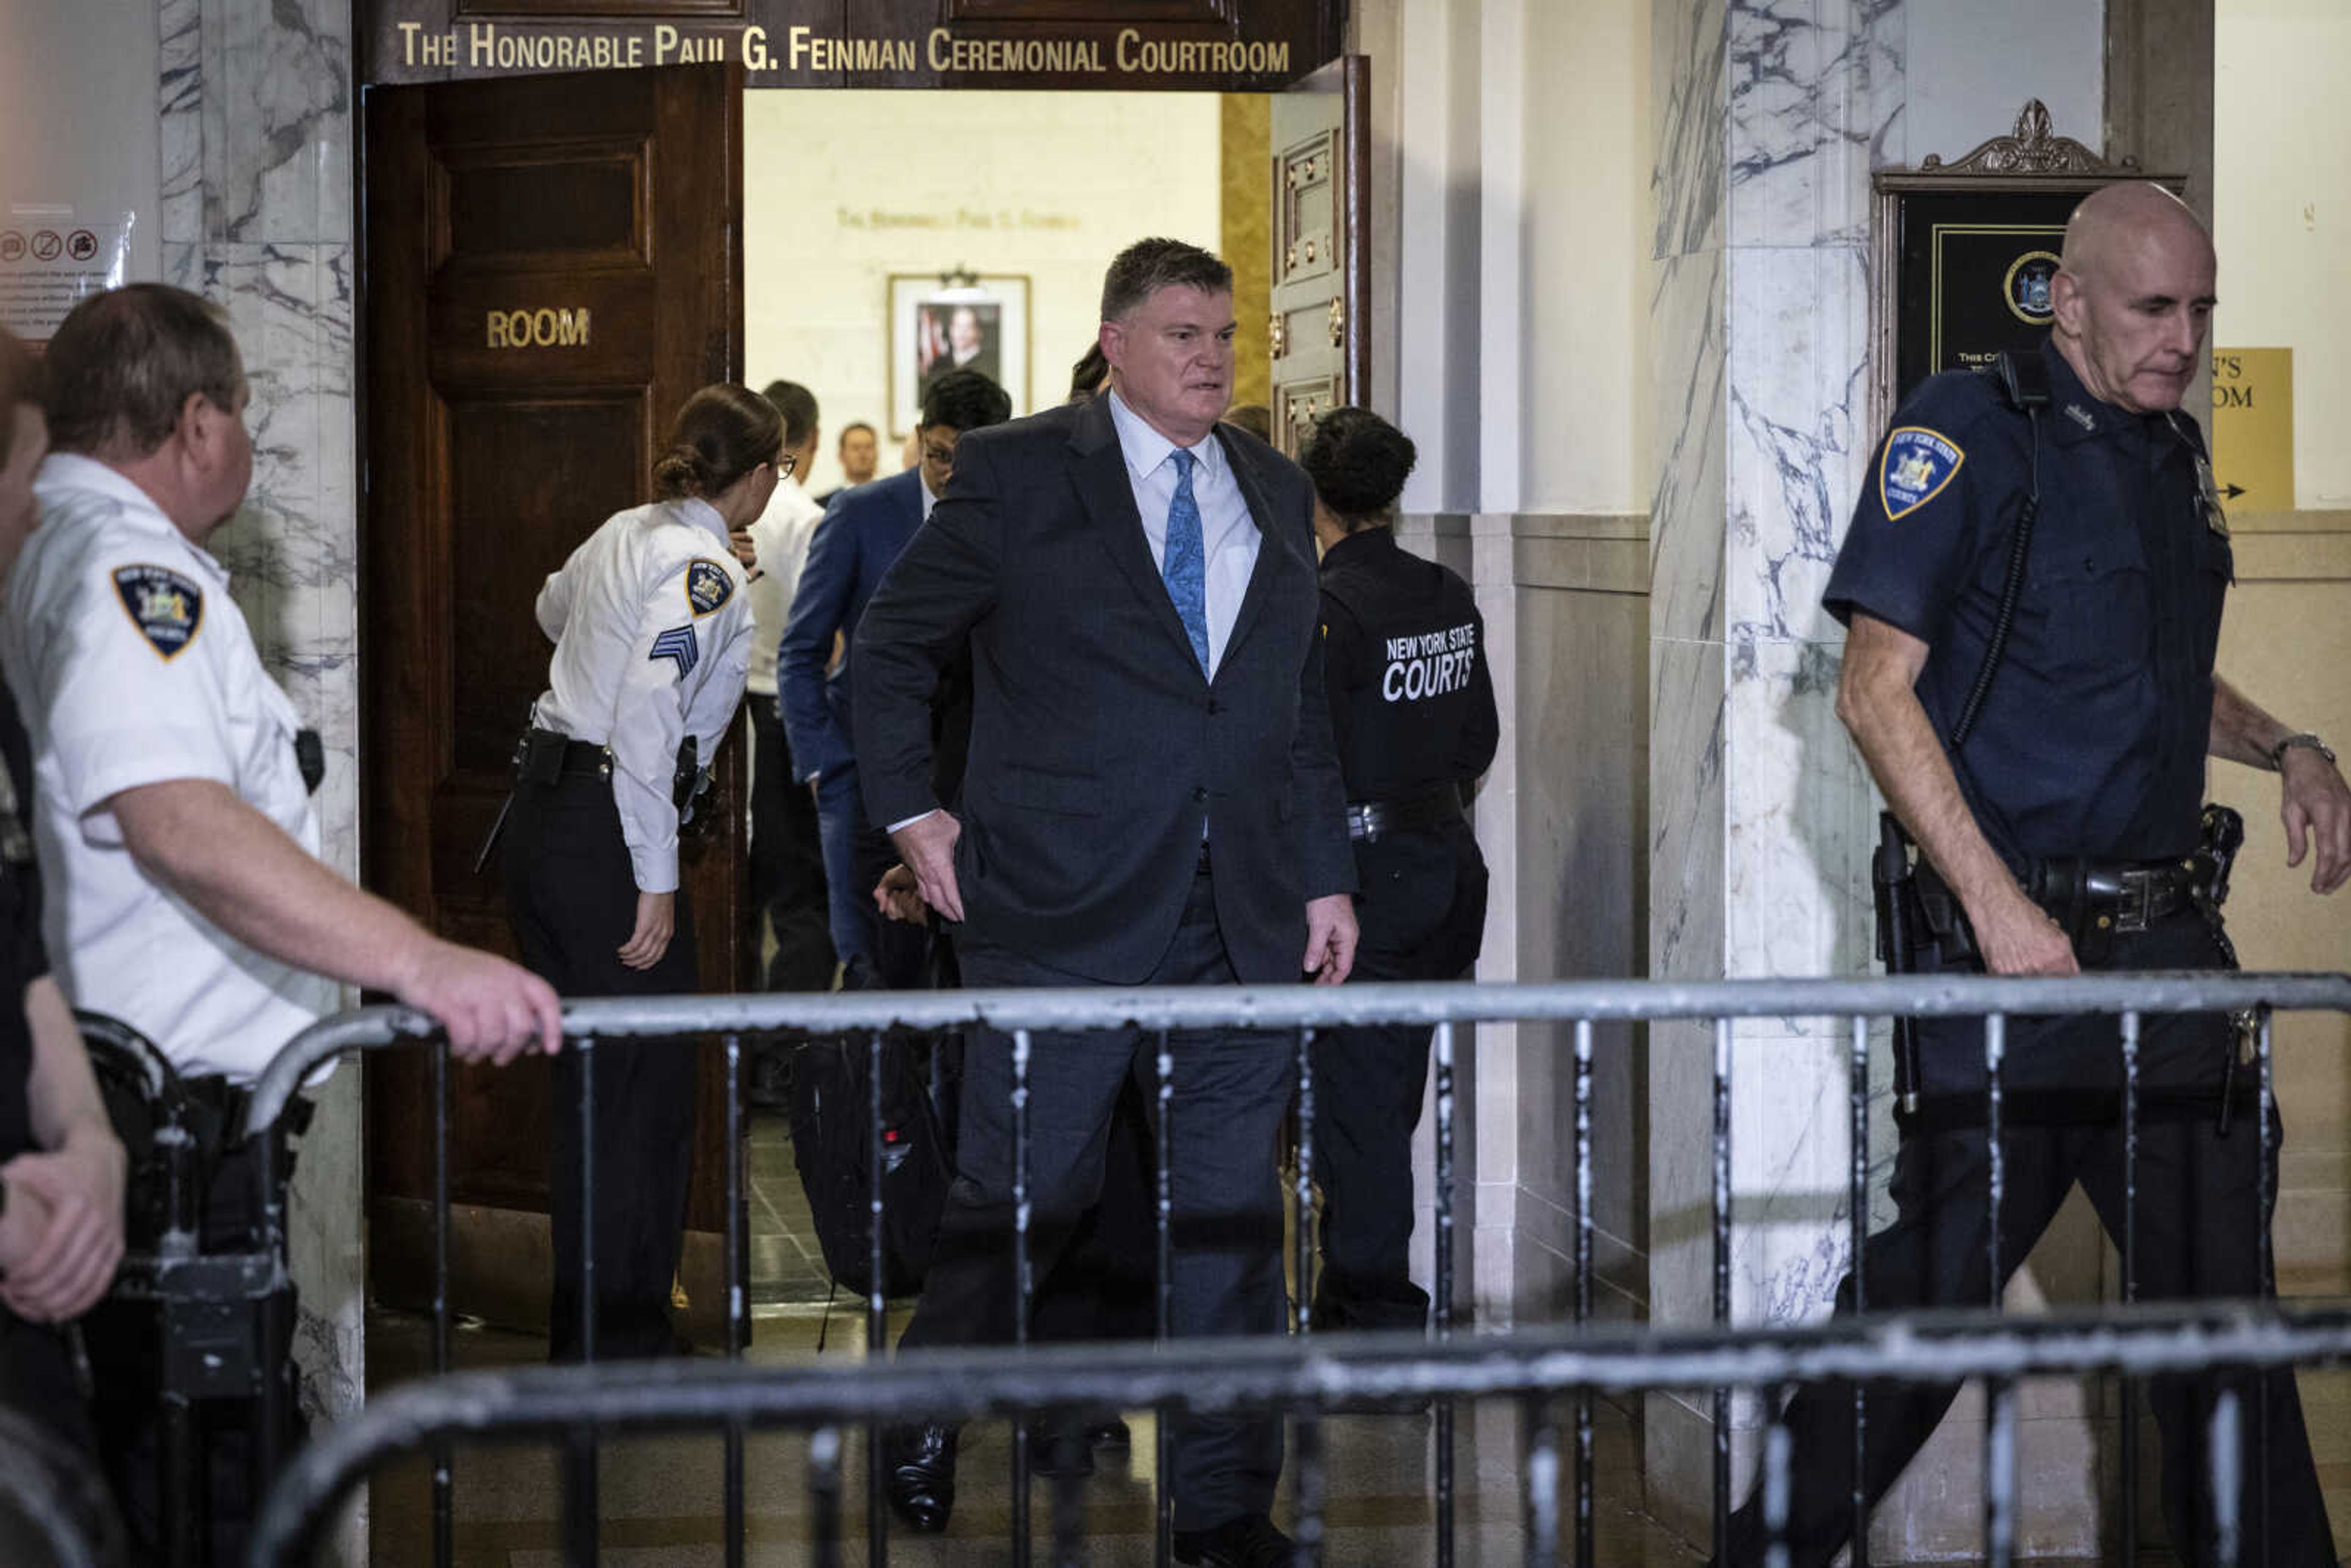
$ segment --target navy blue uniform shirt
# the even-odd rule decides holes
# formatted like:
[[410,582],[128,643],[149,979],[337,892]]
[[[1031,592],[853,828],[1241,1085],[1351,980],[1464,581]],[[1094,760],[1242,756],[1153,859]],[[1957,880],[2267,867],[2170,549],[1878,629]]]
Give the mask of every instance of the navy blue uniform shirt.
[[[2213,691],[2212,669],[2232,557],[2195,420],[2183,413],[2135,415],[2093,398],[2051,342],[2043,343],[2053,400],[2041,413],[2040,509],[2007,653],[1954,771],[1976,821],[2014,871],[2033,855],[2146,860],[2186,855],[2198,844]],[[2032,430],[1988,376],[1962,371],[1931,377],[1900,408],[1873,462],[1823,601],[1842,622],[1858,610],[1925,641],[1929,652],[1916,691],[1945,747],[1981,664],[1998,610],[2013,533],[2031,483]]]
[[1386,526],[1360,529],[1332,545],[1320,560],[1325,680],[1337,755],[1350,801],[1399,800],[1441,784],[1469,785],[1487,770],[1498,747],[1499,729],[1481,619],[1468,584],[1447,569],[1402,549]]

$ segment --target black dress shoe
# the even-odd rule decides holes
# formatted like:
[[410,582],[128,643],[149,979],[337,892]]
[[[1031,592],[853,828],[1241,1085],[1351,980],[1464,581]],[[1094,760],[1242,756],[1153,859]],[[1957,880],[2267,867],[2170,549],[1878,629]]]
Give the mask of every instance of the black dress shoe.
[[1213,1568],[1289,1568],[1294,1558],[1295,1543],[1263,1514],[1249,1514],[1228,1520],[1209,1530],[1173,1532],[1173,1552],[1176,1562]]
[[1122,1418],[1113,1417],[1103,1421],[1088,1425],[1085,1429],[1085,1438],[1089,1447],[1095,1449],[1113,1448],[1125,1449],[1132,1448],[1132,1434],[1127,1425]]
[[946,1425],[890,1427],[884,1437],[885,1494],[894,1512],[916,1533],[936,1533],[946,1530],[955,1500],[955,1477],[958,1428]]

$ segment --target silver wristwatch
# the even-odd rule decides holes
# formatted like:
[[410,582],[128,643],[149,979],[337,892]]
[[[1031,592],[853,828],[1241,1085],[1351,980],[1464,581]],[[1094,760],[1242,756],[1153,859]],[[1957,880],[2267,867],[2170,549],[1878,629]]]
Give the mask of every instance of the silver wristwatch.
[[2282,771],[2284,754],[2291,748],[2304,747],[2316,751],[2330,764],[2336,763],[2336,754],[2317,734],[2299,733],[2285,737],[2270,748],[2268,758],[2273,768]]

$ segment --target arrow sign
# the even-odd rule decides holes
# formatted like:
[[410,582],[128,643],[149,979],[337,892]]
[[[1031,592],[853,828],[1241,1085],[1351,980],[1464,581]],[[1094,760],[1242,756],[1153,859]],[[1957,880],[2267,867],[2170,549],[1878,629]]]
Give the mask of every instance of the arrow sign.
[[2294,506],[2292,350],[2277,348],[2219,348],[2214,350],[2210,446],[2212,467],[2230,476],[2219,491],[2232,508],[2252,513],[2290,511]]

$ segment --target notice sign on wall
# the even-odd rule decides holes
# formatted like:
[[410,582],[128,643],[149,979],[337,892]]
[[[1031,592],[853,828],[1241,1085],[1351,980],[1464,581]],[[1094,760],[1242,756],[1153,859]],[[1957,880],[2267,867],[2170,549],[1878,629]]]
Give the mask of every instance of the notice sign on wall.
[[2214,350],[2210,434],[2215,480],[2228,508],[2251,512],[2290,511],[2295,507],[2293,410],[2293,350],[2285,348],[2223,349]]
[[0,213],[0,323],[29,342],[45,342],[78,302],[86,296],[118,286],[126,280],[134,214],[121,212],[101,220],[63,204],[16,204]]

